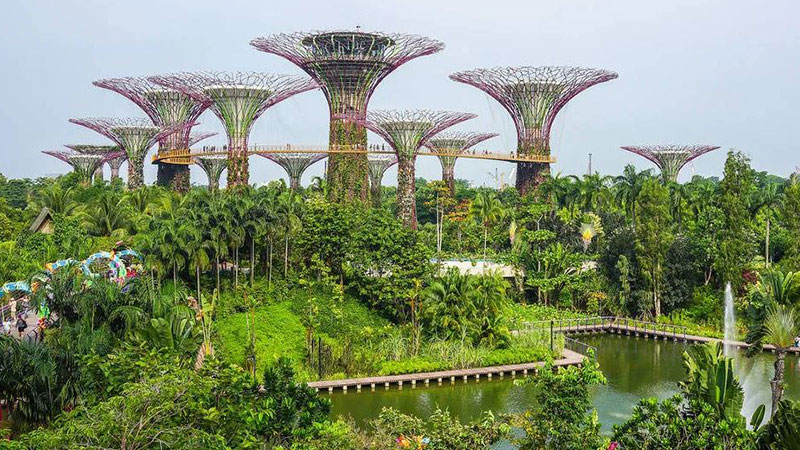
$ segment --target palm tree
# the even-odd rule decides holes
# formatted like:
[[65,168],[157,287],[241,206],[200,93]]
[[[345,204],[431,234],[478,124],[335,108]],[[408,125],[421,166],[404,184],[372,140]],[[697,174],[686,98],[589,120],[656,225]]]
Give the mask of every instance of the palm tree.
[[617,203],[630,217],[631,221],[635,227],[636,211],[636,201],[644,183],[644,181],[652,176],[650,170],[638,172],[633,165],[626,165],[623,171],[623,174],[614,178],[615,198]]
[[61,184],[55,183],[43,189],[39,193],[38,202],[41,206],[49,209],[52,214],[61,214],[67,216],[72,214],[76,209],[78,205],[75,201],[72,187],[62,188]]
[[800,325],[795,307],[777,304],[768,311],[764,324],[765,333],[764,340],[775,347],[776,357],[774,365],[775,372],[773,378],[770,382],[772,393],[772,404],[771,413],[774,417],[780,402],[783,396],[784,386],[785,356],[788,349],[793,346],[795,339],[800,333]]
[[129,221],[129,213],[126,200],[121,196],[112,191],[104,191],[90,207],[89,209],[82,214],[84,223],[89,232],[99,236],[113,236],[118,237],[125,234]]
[[457,269],[451,268],[445,275],[435,280],[424,292],[425,302],[426,307],[424,312],[429,322],[437,332],[444,333],[447,338],[455,337],[465,333],[469,323],[469,319],[473,314],[473,304],[471,296],[475,294],[475,277],[460,274]]
[[770,263],[770,231],[771,217],[775,208],[779,207],[782,199],[778,183],[771,182],[767,184],[758,192],[756,200],[754,203],[753,216],[763,211],[765,218],[765,266],[769,269]]
[[606,176],[595,173],[585,175],[582,180],[578,181],[579,196],[581,201],[581,206],[584,211],[596,211],[601,208],[606,202],[609,195],[608,186],[611,176]]
[[288,272],[289,241],[292,231],[300,226],[301,222],[299,216],[302,209],[302,198],[293,191],[285,191],[278,197],[278,221],[283,229],[284,237],[284,277]]
[[484,229],[483,264],[485,271],[486,265],[486,261],[488,234],[489,227],[493,225],[503,217],[505,213],[502,203],[493,192],[487,191],[481,191],[476,196],[470,207],[469,214],[471,219],[483,225]]

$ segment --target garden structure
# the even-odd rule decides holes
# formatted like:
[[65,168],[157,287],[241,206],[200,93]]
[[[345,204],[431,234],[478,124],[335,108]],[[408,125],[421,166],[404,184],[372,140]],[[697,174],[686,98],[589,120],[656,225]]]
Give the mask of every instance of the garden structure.
[[249,184],[248,152],[248,142],[249,134],[254,123],[268,108],[296,94],[317,88],[317,84],[311,79],[293,76],[251,72],[199,72],[195,73],[181,73],[149,77],[152,82],[177,90],[210,107],[222,122],[228,137],[228,168],[227,183],[229,187]]
[[[114,153],[114,157],[110,158],[106,158],[106,161],[117,158],[125,155],[117,145],[102,145],[80,144],[68,144],[64,146],[81,154],[106,156],[111,153]],[[94,181],[103,180],[103,163],[96,170],[93,176]],[[115,175],[118,177],[118,169]]]
[[477,69],[459,72],[449,75],[452,80],[477,87],[495,99],[509,112],[516,127],[518,140],[517,151],[519,155],[536,156],[540,160],[534,161],[517,162],[516,186],[522,196],[542,182],[549,169],[551,162],[550,133],[556,116],[568,101],[591,86],[617,78],[617,74],[608,70],[558,66],[529,67],[525,66]]
[[415,177],[415,169],[416,157],[421,147],[432,137],[445,129],[477,116],[469,113],[442,111],[416,110],[380,110],[369,112],[366,119],[357,119],[363,125],[383,138],[394,151],[398,160],[398,175],[397,202],[398,214],[403,223],[416,230]]
[[86,127],[106,136],[122,148],[127,156],[128,166],[128,189],[135,189],[144,185],[143,165],[147,151],[158,141],[168,136],[179,132],[193,125],[193,123],[181,123],[159,126],[153,124],[150,120],[142,118],[86,118],[82,119],[69,119],[72,123]]
[[446,184],[452,196],[455,192],[455,185],[454,168],[458,157],[453,154],[461,154],[467,151],[473,146],[488,139],[498,136],[498,133],[487,133],[452,131],[447,131],[437,135],[427,141],[426,146],[433,153],[438,157],[442,167],[442,180]]
[[228,162],[227,157],[223,155],[218,155],[214,156],[199,156],[194,158],[194,162],[205,172],[208,178],[208,189],[213,192],[219,190],[219,183],[222,172],[227,168]]
[[[438,52],[444,48],[443,42],[415,35],[357,31],[330,31],[303,33],[279,34],[254,39],[251,44],[259,50],[284,57],[308,73],[322,88],[330,107],[330,128],[329,141],[331,149],[367,149],[367,134],[362,121],[366,119],[369,100],[379,83],[399,66],[413,59]],[[347,153],[331,153],[326,173],[329,185],[329,197],[336,202],[367,201],[369,195],[368,156],[360,152]]]
[[[95,86],[111,90],[124,96],[140,107],[156,126],[169,126],[185,123],[194,123],[203,111],[209,106],[210,102],[196,99],[176,90],[165,88],[144,78],[136,77],[125,77],[104,79],[93,82]],[[189,165],[173,164],[166,161],[158,163],[157,184],[163,186],[171,186],[173,190],[180,192],[187,192],[190,186]],[[189,148],[190,133],[191,127],[187,126],[159,140],[159,153],[169,150],[185,149]]]
[[382,199],[381,190],[382,180],[385,173],[389,168],[398,162],[398,159],[396,155],[382,154],[370,154],[368,157],[368,168],[370,183],[370,196],[372,201],[375,206],[380,206]]
[[290,182],[290,187],[293,191],[299,189],[302,175],[310,166],[326,157],[327,153],[279,153],[262,153],[260,155],[274,162],[282,167],[288,174]]
[[661,171],[661,176],[664,181],[669,181],[676,182],[681,168],[694,159],[704,154],[719,148],[718,146],[704,145],[645,145],[641,146],[623,146],[620,148],[644,157],[654,163]]
[[87,186],[91,183],[93,177],[97,171],[103,164],[108,156],[96,154],[84,154],[76,152],[52,151],[43,151],[42,153],[52,156],[72,166],[74,171],[79,177],[82,185]]

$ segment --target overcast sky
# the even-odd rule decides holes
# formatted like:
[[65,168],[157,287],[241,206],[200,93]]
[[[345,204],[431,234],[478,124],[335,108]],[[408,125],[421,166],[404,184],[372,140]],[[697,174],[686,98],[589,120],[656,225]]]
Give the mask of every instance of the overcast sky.
[[[412,61],[395,71],[377,88],[370,108],[420,108],[470,111],[480,116],[456,129],[498,132],[502,135],[478,147],[512,151],[517,140],[509,115],[493,100],[475,88],[448,80],[450,72],[499,65],[571,65],[609,69],[619,73],[619,78],[591,88],[576,97],[558,115],[550,142],[558,161],[552,169],[567,174],[585,173],[590,152],[595,170],[614,175],[630,162],[643,169],[653,167],[648,161],[618,149],[622,144],[705,143],[724,147],[698,159],[682,172],[681,181],[695,174],[720,175],[726,149],[737,148],[751,156],[755,168],[786,176],[800,163],[798,136],[800,129],[800,2],[793,0],[758,2],[738,0],[569,0],[486,1],[390,0],[356,1],[128,0],[3,0],[0,16],[0,99],[1,173],[11,177],[34,177],[67,172],[66,164],[40,153],[70,143],[107,143],[104,137],[66,121],[75,116],[144,116],[134,104],[118,94],[92,86],[90,82],[104,77],[139,76],[185,70],[249,70],[301,74],[297,67],[277,56],[255,51],[248,42],[256,36],[280,32],[351,28],[420,34],[444,41],[445,51]],[[328,129],[327,106],[321,91],[301,94],[272,108],[255,124],[250,143],[326,144]],[[478,185],[495,183],[489,173],[511,171],[512,164],[461,159],[455,174]],[[282,170],[264,158],[252,157],[251,181],[259,184],[284,175]],[[440,166],[434,158],[419,158],[416,173],[429,179],[440,178]],[[206,111],[197,130],[223,132],[217,117]],[[306,172],[303,183],[323,172],[321,161]],[[205,176],[194,166],[192,181],[205,184]],[[155,166],[146,165],[146,180],[155,179]],[[205,142],[222,145],[225,140],[222,134]],[[390,170],[385,183],[395,183],[396,169]],[[370,135],[370,142],[380,143],[378,136]]]

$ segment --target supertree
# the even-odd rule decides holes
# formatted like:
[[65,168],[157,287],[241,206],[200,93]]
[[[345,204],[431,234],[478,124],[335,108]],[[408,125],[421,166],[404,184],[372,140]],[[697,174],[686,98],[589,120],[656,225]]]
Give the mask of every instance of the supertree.
[[[176,90],[166,88],[142,77],[123,77],[104,79],[93,82],[95,86],[111,90],[124,96],[140,107],[156,126],[166,126],[184,123],[194,123],[203,111],[208,107],[209,103],[198,100]],[[190,186],[189,165],[173,164],[166,162],[158,162],[157,184],[163,186],[170,186],[178,192],[186,192]],[[185,149],[189,148],[190,131],[192,127],[186,127],[159,140],[159,153],[170,150]]]
[[473,114],[458,112],[418,110],[388,110],[386,111],[370,111],[365,119],[359,119],[363,125],[383,138],[395,152],[398,159],[398,176],[397,201],[398,213],[403,223],[415,229],[416,225],[415,184],[415,161],[420,148],[424,145],[429,138],[449,127],[477,116]]
[[228,139],[228,160],[227,185],[230,187],[249,184],[248,149],[248,138],[253,124],[268,108],[296,94],[317,88],[317,84],[311,79],[293,76],[248,72],[217,73],[211,72],[199,72],[197,73],[182,73],[149,77],[152,82],[183,92],[200,102],[210,104],[210,109],[217,115],[224,125]]
[[474,145],[499,135],[495,133],[465,132],[459,131],[447,131],[438,134],[427,141],[425,145],[430,151],[438,157],[442,167],[442,179],[446,184],[451,195],[454,195],[455,191],[454,167],[459,155],[465,152]]
[[522,196],[540,183],[548,172],[551,160],[550,135],[553,122],[558,113],[568,101],[584,90],[597,84],[617,78],[617,73],[605,70],[562,66],[546,67],[516,67],[477,69],[455,73],[449,76],[452,80],[471,85],[482,90],[497,100],[510,114],[516,127],[518,139],[517,152],[520,157],[526,157],[532,160],[518,162],[516,186]]
[[74,172],[78,174],[82,185],[87,186],[91,183],[94,174],[98,167],[102,166],[108,156],[96,154],[84,154],[76,152],[52,151],[43,151],[42,153],[52,156],[68,164],[73,167]]
[[144,181],[143,168],[147,151],[158,141],[169,135],[177,133],[186,128],[191,127],[194,123],[182,123],[159,126],[152,124],[150,120],[142,118],[86,118],[84,119],[69,119],[73,123],[91,129],[107,137],[121,147],[127,156],[128,166],[128,189],[135,189],[143,185]]
[[367,148],[367,133],[359,121],[366,118],[368,102],[379,83],[401,65],[416,58],[438,52],[444,48],[444,43],[421,36],[356,30],[352,31],[320,31],[273,35],[254,39],[250,42],[256,49],[281,56],[297,65],[319,83],[328,101],[330,112],[330,128],[329,141],[331,149],[340,149],[344,152],[330,154],[327,169],[330,199],[337,202],[346,202],[357,200],[367,202],[369,193],[368,160],[366,153],[343,151]]
[[215,136],[219,133],[213,132],[198,132],[196,133],[191,133],[187,142],[187,149],[197,143],[211,137]]
[[[68,144],[64,146],[78,153],[93,155],[107,155],[111,153],[117,154],[121,153],[121,147],[114,145],[102,145],[80,144]],[[94,180],[103,180],[103,164],[100,164],[93,175]]]
[[279,152],[277,153],[260,153],[258,154],[274,162],[282,167],[288,174],[290,182],[290,187],[293,191],[299,189],[302,175],[308,167],[328,156],[327,153],[293,153],[287,152],[285,153]]
[[382,180],[385,173],[389,168],[398,162],[398,159],[396,155],[386,154],[368,154],[368,170],[370,182],[371,199],[374,206],[379,207],[382,201],[382,189],[381,191]]
[[228,160],[226,156],[218,155],[212,156],[200,156],[194,157],[194,162],[203,169],[208,178],[208,185],[209,191],[214,192],[219,189],[219,182],[222,172],[228,167]]
[[621,148],[646,158],[655,164],[661,171],[661,176],[664,181],[668,181],[677,182],[678,175],[682,167],[694,159],[704,154],[719,148],[719,146],[705,145],[644,145],[642,146],[622,146]]

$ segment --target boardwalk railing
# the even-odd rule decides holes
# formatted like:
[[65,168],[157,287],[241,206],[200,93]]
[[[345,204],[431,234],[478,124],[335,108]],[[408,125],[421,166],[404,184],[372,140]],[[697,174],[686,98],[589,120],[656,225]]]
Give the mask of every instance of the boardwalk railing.
[[559,319],[525,322],[517,332],[523,332],[540,329],[548,329],[552,332],[567,333],[589,331],[620,331],[667,337],[687,339],[687,330],[685,326],[670,324],[645,321],[631,318],[611,316],[597,316],[595,317]]
[[580,341],[564,336],[564,347],[585,357],[596,361],[598,349],[595,347]]

